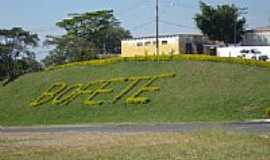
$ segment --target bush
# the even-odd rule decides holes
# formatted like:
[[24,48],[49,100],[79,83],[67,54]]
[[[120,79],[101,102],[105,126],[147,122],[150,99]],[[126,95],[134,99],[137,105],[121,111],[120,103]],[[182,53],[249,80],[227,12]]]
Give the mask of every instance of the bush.
[[96,65],[104,65],[113,64],[121,62],[140,61],[203,61],[214,62],[225,63],[238,64],[254,66],[270,68],[270,63],[268,62],[253,60],[237,58],[220,57],[205,55],[193,55],[182,54],[178,55],[171,56],[167,55],[163,55],[158,57],[156,56],[146,56],[126,57],[117,57],[104,59],[98,60],[94,60],[78,62],[70,63],[62,65],[48,67],[47,70],[53,70],[58,69],[75,66]]
[[266,114],[267,118],[270,118],[270,107],[266,109]]
[[[63,82],[58,83],[54,83],[46,92],[42,93],[42,95],[36,99],[30,104],[33,108],[47,103],[52,102],[51,104],[58,105],[67,105],[72,102],[77,98],[82,95],[87,95],[88,97],[84,102],[84,104],[89,105],[102,105],[107,101],[111,103],[115,103],[126,95],[133,89],[142,81],[146,81],[144,85],[138,89],[138,91],[134,93],[128,98],[126,102],[132,104],[144,104],[149,102],[150,100],[149,98],[140,96],[143,92],[149,92],[160,91],[160,87],[151,86],[153,82],[159,79],[168,78],[174,78],[176,75],[176,73],[166,73],[152,76],[141,76],[135,77],[133,76],[103,80],[98,80],[89,82],[86,84],[74,84],[70,86]],[[112,93],[114,89],[107,89],[108,86],[116,82],[120,83],[127,82],[130,84],[122,90],[119,94],[114,97],[112,101],[108,100],[98,101],[94,100],[97,95],[102,94]],[[98,86],[93,90],[88,90],[88,87],[96,85]]]

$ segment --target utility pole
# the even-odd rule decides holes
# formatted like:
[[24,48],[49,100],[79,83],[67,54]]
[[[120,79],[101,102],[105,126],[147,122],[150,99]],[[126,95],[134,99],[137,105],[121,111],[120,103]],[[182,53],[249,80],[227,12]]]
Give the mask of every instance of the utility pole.
[[234,47],[236,47],[237,43],[237,23],[236,25],[237,22],[238,16],[234,22]]
[[159,59],[159,0],[156,0],[156,54],[158,57],[158,61]]

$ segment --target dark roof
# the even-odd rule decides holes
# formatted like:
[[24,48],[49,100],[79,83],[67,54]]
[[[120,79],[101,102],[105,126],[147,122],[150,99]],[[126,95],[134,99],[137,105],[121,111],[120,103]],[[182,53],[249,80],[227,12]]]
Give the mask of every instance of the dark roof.
[[246,32],[269,32],[270,30],[270,26],[265,26],[267,27],[258,27],[254,29],[247,30]]
[[270,26],[266,26],[268,27],[259,27],[254,30],[261,31],[270,31]]
[[[160,35],[159,38],[163,38],[178,37],[203,37],[203,35],[201,34],[174,34],[170,35]],[[152,39],[157,37],[155,36],[146,36],[142,37],[138,37],[127,39],[122,39],[127,41],[131,40],[135,40],[148,39]]]

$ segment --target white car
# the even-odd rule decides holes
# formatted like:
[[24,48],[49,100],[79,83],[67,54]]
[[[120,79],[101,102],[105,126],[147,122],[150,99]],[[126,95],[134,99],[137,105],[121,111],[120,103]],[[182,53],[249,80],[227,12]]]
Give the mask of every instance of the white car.
[[247,59],[251,59],[264,61],[268,61],[269,59],[270,58],[266,55],[262,54],[259,50],[255,49],[249,49],[251,50],[247,49],[244,49],[240,51],[241,56],[240,57]]

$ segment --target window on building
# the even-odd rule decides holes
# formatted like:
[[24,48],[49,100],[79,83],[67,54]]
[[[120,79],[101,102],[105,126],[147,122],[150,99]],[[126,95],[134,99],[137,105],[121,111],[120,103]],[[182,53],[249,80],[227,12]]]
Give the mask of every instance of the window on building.
[[160,43],[163,45],[167,45],[169,43],[167,42],[169,41],[165,40]]
[[145,41],[145,46],[148,46],[152,44],[150,43],[152,42],[148,41],[146,43]]
[[138,47],[143,46],[143,43],[142,42],[138,42],[137,45]]

